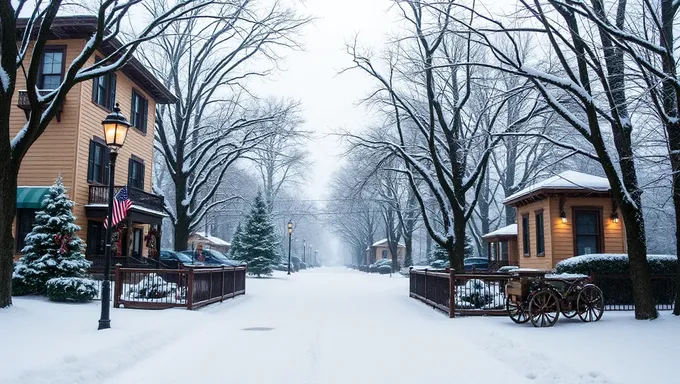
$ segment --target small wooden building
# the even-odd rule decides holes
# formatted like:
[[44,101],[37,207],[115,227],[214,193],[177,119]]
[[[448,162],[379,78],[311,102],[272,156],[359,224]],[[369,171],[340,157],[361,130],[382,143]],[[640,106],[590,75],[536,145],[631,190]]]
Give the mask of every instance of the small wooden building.
[[[517,234],[515,239],[519,266],[525,268],[552,269],[560,261],[578,255],[602,253],[626,253],[626,238],[624,226],[613,198],[608,180],[605,178],[573,171],[566,171],[515,193],[504,200],[504,204],[516,207]],[[500,238],[488,235],[483,238],[499,242]],[[509,236],[507,242],[512,242]]]
[[192,249],[196,249],[199,245],[204,248],[208,249],[212,249],[225,254],[229,252],[231,245],[230,243],[220,238],[213,236],[207,234],[203,232],[193,232],[189,237],[189,245]]
[[[388,244],[388,240],[386,238],[376,242],[366,249],[366,258],[367,264],[372,264],[381,259],[393,259]],[[404,258],[405,254],[405,246],[403,243],[399,242],[397,246],[397,257],[400,266],[403,265]]]
[[487,242],[487,252],[490,270],[496,270],[501,267],[511,265],[519,265],[517,238],[517,224],[511,224],[484,235],[481,238]]

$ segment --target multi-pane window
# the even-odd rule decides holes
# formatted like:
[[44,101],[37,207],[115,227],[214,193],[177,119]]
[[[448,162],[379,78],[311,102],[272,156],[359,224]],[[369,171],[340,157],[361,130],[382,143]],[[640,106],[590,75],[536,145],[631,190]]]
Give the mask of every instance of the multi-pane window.
[[95,103],[109,110],[113,109],[115,103],[116,91],[116,77],[115,73],[109,73],[93,79],[93,94],[92,98]]
[[386,250],[382,250],[381,254],[382,258],[383,259],[387,259],[388,257],[388,251]]
[[523,253],[526,257],[530,255],[530,246],[529,223],[529,217],[528,215],[524,215],[523,217],[522,215],[522,237],[523,249]]
[[128,186],[143,190],[144,188],[144,179],[145,167],[143,162],[132,157],[129,162],[128,175]]
[[544,229],[544,222],[543,211],[536,213],[535,217],[536,221],[536,251],[538,255],[543,255],[545,252]]
[[143,133],[146,134],[147,127],[148,113],[148,100],[141,95],[140,93],[133,89],[132,93],[131,106],[131,114],[130,112],[132,126],[136,128]]
[[108,180],[109,150],[107,146],[95,140],[91,140],[90,144],[88,166],[88,182],[103,184],[107,184]]
[[577,255],[591,254],[601,252],[601,226],[600,212],[592,210],[575,210],[575,239]]
[[55,48],[47,47],[43,53],[37,85],[39,89],[50,90],[58,88],[62,81],[64,65],[64,48]]
[[35,217],[36,209],[24,208],[18,208],[16,218],[17,221],[16,226],[17,230],[16,239],[16,251],[21,252],[25,245],[25,238],[27,234],[31,232],[35,221]]

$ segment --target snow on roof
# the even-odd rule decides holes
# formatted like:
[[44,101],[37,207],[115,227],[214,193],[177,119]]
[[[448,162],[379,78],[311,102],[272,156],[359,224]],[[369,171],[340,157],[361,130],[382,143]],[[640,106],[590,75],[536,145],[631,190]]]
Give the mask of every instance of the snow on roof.
[[501,236],[517,236],[518,233],[517,224],[513,224],[506,226],[481,236],[483,239]]
[[222,246],[226,246],[228,247],[232,245],[228,242],[220,238],[213,236],[206,235],[204,232],[195,232],[194,234],[203,238],[204,238],[210,242],[215,245]]
[[609,191],[611,189],[608,179],[601,177],[574,171],[566,171],[561,173],[526,188],[506,198],[503,202],[507,204],[518,199],[537,191],[547,189],[560,190],[564,189],[573,190]]
[[[388,240],[387,238],[380,240],[372,244],[371,247],[375,247],[387,244]],[[398,245],[398,247],[405,247],[405,245],[403,242],[399,242]],[[369,250],[370,248],[370,247],[366,249]]]

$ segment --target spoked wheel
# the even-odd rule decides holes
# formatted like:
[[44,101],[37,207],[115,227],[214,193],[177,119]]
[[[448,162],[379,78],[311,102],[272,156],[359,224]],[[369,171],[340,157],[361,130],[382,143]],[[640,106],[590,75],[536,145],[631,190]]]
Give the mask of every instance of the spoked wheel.
[[563,300],[563,306],[561,313],[564,317],[569,319],[573,318],[577,315],[577,311],[575,305],[575,301],[570,301],[565,303]]
[[602,292],[598,287],[592,284],[588,284],[581,290],[577,298],[577,305],[579,318],[585,322],[599,321],[604,313],[604,301]]
[[546,289],[538,292],[534,295],[529,304],[529,313],[532,324],[536,327],[549,327],[554,325],[559,318],[560,312],[559,298],[552,290]]
[[507,312],[509,316],[515,323],[519,324],[523,324],[529,321],[529,315],[525,309],[523,303],[519,303],[513,300],[509,295],[506,299],[505,307]]

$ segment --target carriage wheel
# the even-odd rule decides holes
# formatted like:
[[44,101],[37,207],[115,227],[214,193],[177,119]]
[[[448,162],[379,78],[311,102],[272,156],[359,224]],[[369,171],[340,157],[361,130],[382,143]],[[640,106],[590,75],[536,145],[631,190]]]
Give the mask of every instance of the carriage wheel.
[[509,316],[515,323],[520,324],[524,324],[530,320],[528,313],[524,307],[524,303],[517,303],[516,301],[512,300],[510,296],[506,297],[506,302],[505,306]]
[[552,326],[557,322],[560,313],[559,298],[551,289],[546,289],[538,292],[534,295],[529,304],[529,313],[532,324],[536,327],[548,327]]
[[587,322],[597,321],[601,319],[604,311],[604,301],[602,292],[598,287],[592,284],[588,284],[580,291],[577,300],[578,315],[582,321]]
[[573,318],[577,315],[577,311],[575,305],[576,305],[575,300],[566,302],[566,298],[565,301],[563,301],[562,305],[566,305],[566,307],[562,308],[562,312],[561,313],[564,317],[569,319]]

